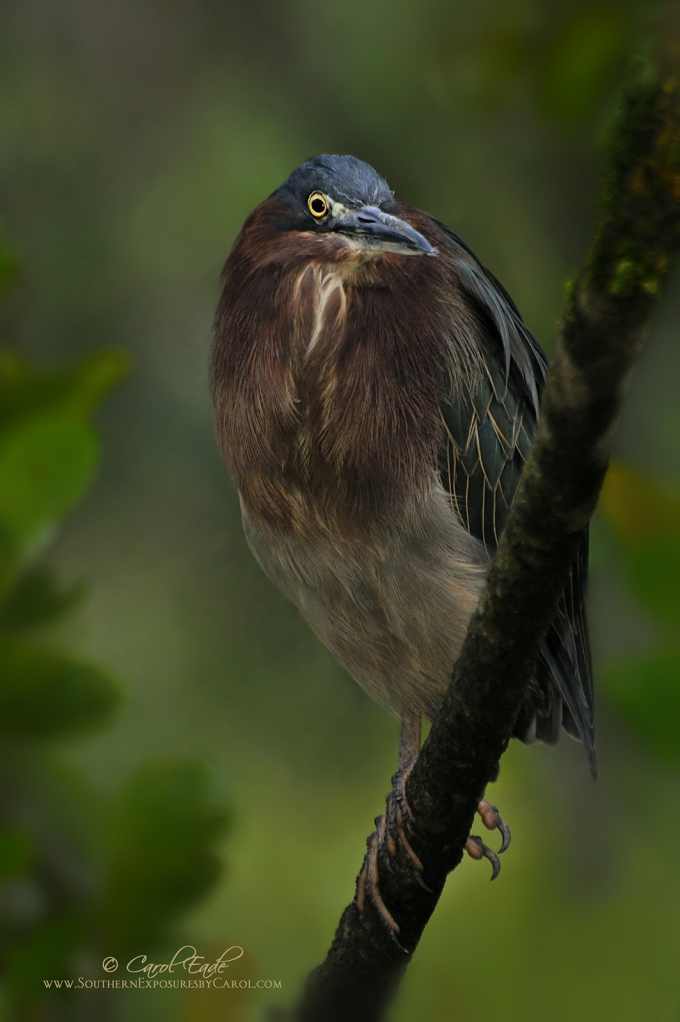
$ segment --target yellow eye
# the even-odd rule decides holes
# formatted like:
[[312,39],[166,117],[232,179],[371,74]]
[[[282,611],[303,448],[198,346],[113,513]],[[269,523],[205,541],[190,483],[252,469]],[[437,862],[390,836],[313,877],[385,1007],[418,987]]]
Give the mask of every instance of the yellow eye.
[[328,202],[322,193],[318,192],[313,192],[308,199],[308,207],[313,216],[318,219],[324,218],[328,211]]

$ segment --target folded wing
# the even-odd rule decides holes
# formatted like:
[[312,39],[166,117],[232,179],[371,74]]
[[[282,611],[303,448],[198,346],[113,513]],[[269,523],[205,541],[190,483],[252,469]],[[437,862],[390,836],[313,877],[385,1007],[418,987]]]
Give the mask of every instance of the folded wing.
[[[474,311],[483,335],[484,366],[474,391],[441,404],[445,441],[440,452],[440,476],[466,528],[493,554],[509,513],[526,462],[537,423],[539,395],[549,363],[524,324],[518,310],[499,282],[485,270],[466,246],[442,225],[456,261],[460,289]],[[536,738],[551,743],[558,741],[561,727],[584,743],[593,775],[597,771],[594,745],[592,672],[585,609],[589,533],[585,529],[548,635],[542,646],[534,678],[516,724],[515,735],[528,743]]]

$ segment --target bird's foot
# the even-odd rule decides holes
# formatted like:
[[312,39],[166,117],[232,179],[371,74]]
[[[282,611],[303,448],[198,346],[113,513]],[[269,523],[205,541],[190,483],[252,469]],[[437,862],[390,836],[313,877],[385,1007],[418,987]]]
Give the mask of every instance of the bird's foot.
[[509,828],[496,809],[485,800],[481,800],[478,806],[477,811],[480,816],[485,827],[489,830],[499,830],[502,836],[502,843],[498,854],[484,844],[479,836],[469,836],[464,849],[474,860],[480,860],[485,857],[492,863],[492,880],[496,878],[500,871],[500,862],[497,855],[506,850],[510,844],[511,836]]
[[415,761],[415,757],[412,762],[399,770],[392,779],[393,787],[387,799],[386,814],[376,819],[376,830],[367,841],[367,854],[357,884],[356,904],[360,912],[364,910],[366,897],[372,902],[395,942],[402,950],[406,951],[397,939],[400,929],[381,897],[379,883],[379,861],[381,854],[389,870],[400,849],[408,862],[412,874],[424,890],[430,891],[423,879],[423,867],[406,834],[414,835],[414,817],[406,797],[405,786]]
[[367,851],[362,868],[358,878],[355,900],[359,913],[363,914],[367,898],[372,903],[394,941],[401,950],[407,952],[397,938],[400,928],[387,908],[381,896],[379,884],[379,858],[381,851],[386,851],[389,855],[392,839],[388,839],[387,833],[386,816],[384,815],[375,819],[376,829],[367,841]]
[[390,858],[394,859],[397,849],[397,843],[408,860],[412,873],[420,886],[431,893],[430,889],[423,880],[423,865],[411,845],[407,833],[412,836],[416,835],[415,824],[415,819],[406,795],[406,784],[417,758],[416,756],[412,761],[405,766],[400,768],[392,778],[392,789],[387,800],[386,833]]
[[[367,853],[357,883],[356,903],[359,912],[363,913],[367,899],[371,901],[398,947],[406,951],[397,938],[400,928],[385,904],[380,892],[380,876],[379,863],[381,856],[390,871],[400,849],[408,862],[412,875],[425,890],[432,893],[423,878],[423,867],[409,840],[415,833],[414,817],[406,796],[406,783],[416,759],[399,770],[392,779],[393,787],[387,799],[386,814],[375,819],[376,829],[367,842]],[[496,878],[501,870],[498,856],[508,848],[511,840],[510,830],[496,808],[482,799],[478,805],[477,811],[485,827],[489,830],[500,830],[502,841],[498,854],[486,846],[478,836],[469,836],[464,849],[475,860],[486,858],[492,863],[492,880]]]

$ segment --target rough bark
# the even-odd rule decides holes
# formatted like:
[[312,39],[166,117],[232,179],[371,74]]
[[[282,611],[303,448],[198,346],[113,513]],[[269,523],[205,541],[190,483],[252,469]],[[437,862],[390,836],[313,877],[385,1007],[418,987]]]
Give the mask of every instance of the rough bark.
[[345,910],[326,960],[308,977],[301,999],[289,1016],[299,1022],[377,1022],[382,1019],[450,873],[461,860],[478,801],[498,772],[538,649],[552,619],[558,597],[566,581],[579,531],[587,524],[596,505],[628,376],[640,349],[648,317],[680,247],[680,85],[677,75],[654,73],[646,67],[626,91],[610,140],[608,172],[599,226],[584,267],[571,285],[556,351],[542,399],[540,424],[527,468],[437,722],[433,726],[407,784],[407,796],[415,817],[417,834],[411,843],[424,865],[430,893],[417,884],[401,854],[391,866],[381,861],[381,894],[400,929],[398,946],[370,902],[361,914],[354,902]]

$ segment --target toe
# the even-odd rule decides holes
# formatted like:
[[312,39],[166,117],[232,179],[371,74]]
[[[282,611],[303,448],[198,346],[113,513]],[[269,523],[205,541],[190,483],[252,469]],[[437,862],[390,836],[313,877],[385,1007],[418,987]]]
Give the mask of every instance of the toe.
[[491,880],[496,879],[500,871],[500,862],[496,853],[491,849],[484,845],[480,837],[471,835],[466,842],[465,849],[472,858],[478,861],[485,857],[492,863],[492,875]]
[[396,936],[400,933],[400,928],[385,904],[380,893],[378,860],[381,847],[385,845],[385,816],[376,819],[377,830],[367,840],[367,852],[362,869],[357,882],[355,901],[359,913],[363,915],[367,898],[377,911],[393,941],[402,952],[408,953]]
[[509,847],[511,839],[511,834],[509,828],[499,813],[496,807],[489,804],[486,800],[481,800],[478,806],[478,812],[485,827],[490,830],[498,829],[502,836],[502,844],[499,853],[503,852]]

